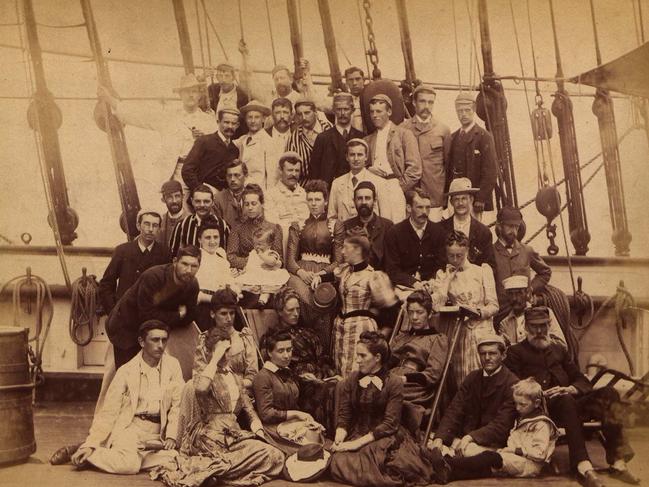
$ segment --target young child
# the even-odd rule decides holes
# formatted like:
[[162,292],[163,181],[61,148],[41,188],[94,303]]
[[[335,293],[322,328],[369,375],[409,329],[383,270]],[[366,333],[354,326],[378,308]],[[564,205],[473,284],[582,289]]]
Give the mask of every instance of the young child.
[[479,454],[471,457],[444,457],[438,449],[433,450],[430,454],[438,482],[444,484],[452,480],[472,479],[496,476],[505,476],[525,478],[538,476],[546,462],[548,462],[553,452],[558,434],[557,427],[547,415],[545,402],[541,386],[532,378],[519,381],[512,386],[514,402],[519,416],[510,432],[506,447],[496,451],[486,450]]
[[278,291],[288,280],[290,276],[287,270],[282,268],[282,261],[280,255],[272,249],[274,235],[271,229],[258,228],[253,234],[253,241],[254,249],[250,252],[246,266],[241,274],[236,277],[235,282],[240,285],[244,293],[244,307],[264,307],[269,302],[271,295]]

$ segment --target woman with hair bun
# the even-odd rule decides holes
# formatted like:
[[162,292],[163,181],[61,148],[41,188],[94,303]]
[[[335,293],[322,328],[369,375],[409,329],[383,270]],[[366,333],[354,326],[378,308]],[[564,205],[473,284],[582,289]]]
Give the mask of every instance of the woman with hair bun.
[[334,481],[360,486],[379,486],[426,485],[432,481],[433,468],[421,458],[428,454],[416,443],[410,433],[400,426],[403,398],[403,381],[399,376],[390,374],[387,368],[390,352],[386,339],[378,332],[364,332],[360,336],[355,359],[359,370],[351,373],[342,383],[335,436],[330,471]]

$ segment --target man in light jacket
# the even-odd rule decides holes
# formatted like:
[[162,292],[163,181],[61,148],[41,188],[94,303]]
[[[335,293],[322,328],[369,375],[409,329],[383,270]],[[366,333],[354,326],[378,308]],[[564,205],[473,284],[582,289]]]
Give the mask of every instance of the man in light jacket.
[[52,464],[63,464],[71,460],[74,465],[82,466],[88,463],[105,472],[119,474],[135,474],[144,469],[149,469],[167,461],[176,454],[179,407],[181,391],[184,383],[179,361],[164,353],[170,328],[160,320],[150,320],[141,324],[138,331],[138,340],[142,351],[118,370],[110,386],[102,408],[94,417],[88,437],[79,447],[64,447],[55,453],[51,460]]

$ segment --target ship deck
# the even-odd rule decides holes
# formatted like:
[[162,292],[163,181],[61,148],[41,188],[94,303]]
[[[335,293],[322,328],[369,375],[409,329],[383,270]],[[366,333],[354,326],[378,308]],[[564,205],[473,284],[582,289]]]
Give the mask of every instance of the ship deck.
[[[89,469],[78,471],[71,465],[51,466],[48,462],[49,456],[62,445],[75,443],[83,440],[91,423],[94,406],[92,402],[77,402],[51,403],[47,402],[37,406],[35,410],[35,428],[38,451],[25,463],[0,468],[0,486],[7,487],[35,485],[54,487],[90,486],[113,487],[125,486],[132,487],[150,487],[163,484],[152,483],[147,474],[143,473],[133,476],[112,475]],[[485,487],[511,485],[518,487],[546,486],[550,484],[560,487],[577,486],[578,482],[565,475],[547,475],[533,480],[516,480],[490,479],[455,482],[451,485],[462,487]],[[637,455],[631,465],[633,472],[640,477],[645,485],[649,485],[649,464],[646,460],[649,452],[649,427],[638,427],[629,429],[630,438]],[[595,468],[604,467],[603,449],[596,441],[590,441],[588,445]],[[264,484],[270,487],[309,485],[316,485],[322,487],[332,487],[342,485],[326,479],[313,484],[299,484],[278,480]],[[555,460],[559,468],[565,468],[567,461],[567,446],[558,446],[555,455]],[[608,487],[627,485],[609,478],[603,472],[602,477]]]

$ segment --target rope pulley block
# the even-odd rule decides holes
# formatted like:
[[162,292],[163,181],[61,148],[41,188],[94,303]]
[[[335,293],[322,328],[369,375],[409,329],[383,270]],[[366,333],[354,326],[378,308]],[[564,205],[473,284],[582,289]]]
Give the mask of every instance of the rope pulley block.
[[556,225],[551,222],[560,214],[561,206],[561,201],[560,194],[556,186],[543,186],[537,193],[535,200],[535,204],[538,212],[544,216],[547,220],[546,234],[550,244],[547,249],[549,255],[557,255],[559,251],[559,247],[555,244],[556,232]]
[[533,136],[536,141],[550,140],[552,137],[552,119],[550,110],[544,107],[542,97],[537,96],[537,109],[532,110],[531,117]]

